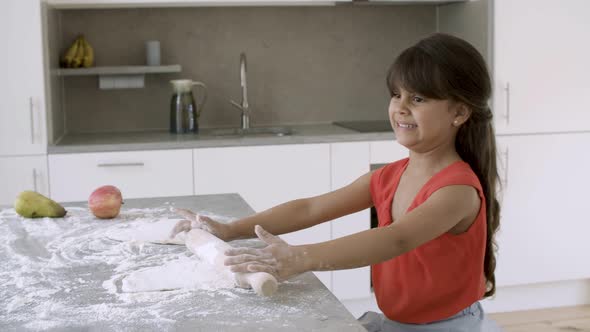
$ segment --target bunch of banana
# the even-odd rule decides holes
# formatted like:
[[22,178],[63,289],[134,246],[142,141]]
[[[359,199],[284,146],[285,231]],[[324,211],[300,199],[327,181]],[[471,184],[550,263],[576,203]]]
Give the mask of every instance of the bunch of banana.
[[62,57],[60,61],[61,67],[68,68],[79,68],[81,67],[88,68],[94,65],[94,51],[83,35],[80,35],[68,49]]

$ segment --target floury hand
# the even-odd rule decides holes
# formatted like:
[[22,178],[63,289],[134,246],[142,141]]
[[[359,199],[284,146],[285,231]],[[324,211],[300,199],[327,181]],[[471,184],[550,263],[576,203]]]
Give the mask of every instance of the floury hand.
[[269,233],[260,226],[256,224],[255,232],[259,239],[266,243],[266,247],[258,249],[250,248],[233,248],[226,251],[224,255],[228,256],[225,261],[225,265],[230,266],[232,272],[252,273],[255,272],[265,272],[271,274],[278,280],[285,280],[297,275],[306,271],[306,266],[305,253],[301,246],[291,246],[279,237]]
[[227,224],[220,223],[206,216],[197,214],[189,210],[185,209],[173,208],[173,212],[187,219],[178,222],[172,230],[169,237],[172,239],[179,233],[184,232],[188,232],[192,229],[201,229],[206,231],[225,241],[228,241],[229,227]]

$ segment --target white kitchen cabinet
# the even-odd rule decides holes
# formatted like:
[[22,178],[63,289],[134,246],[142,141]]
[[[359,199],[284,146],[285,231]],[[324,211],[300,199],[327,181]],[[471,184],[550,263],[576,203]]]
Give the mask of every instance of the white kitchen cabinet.
[[501,166],[499,172],[504,184],[504,191],[501,208],[500,230],[498,236],[499,250],[496,276],[498,286],[514,285],[590,278],[590,265],[588,261],[590,250],[590,243],[587,239],[590,229],[587,206],[587,190],[590,186],[590,178],[587,173],[590,168],[590,155],[586,152],[590,143],[590,133],[580,134],[566,134],[498,137],[498,148]]
[[[195,194],[239,193],[244,199],[255,211],[259,212],[290,200],[323,194],[330,190],[330,146],[326,144],[305,144],[295,145],[254,146],[194,149],[195,182]],[[290,244],[300,244],[315,243],[330,240],[331,236],[330,223],[324,223],[307,229],[280,236]],[[331,289],[331,272],[316,272],[317,276],[327,287]]]
[[586,0],[568,0],[564,1],[542,0],[494,0],[494,89],[493,108],[496,120],[496,129],[498,133],[534,133],[580,131],[590,131],[590,114],[580,100],[589,95],[588,73],[590,73],[590,45],[586,42],[590,28],[590,2]]
[[51,195],[54,199],[62,201],[85,201],[96,188],[105,185],[114,185],[120,189],[124,198],[136,198],[193,195],[193,162],[191,149],[178,150],[141,151],[96,153],[64,154],[49,155],[48,159],[49,167]]
[[340,3],[352,2],[352,0],[47,0],[48,4],[57,8],[99,8],[144,7],[164,7],[187,6],[281,6],[320,6],[333,5]]
[[40,0],[7,0],[2,2],[2,10],[0,10],[0,39],[3,45],[3,50],[0,54],[0,116],[0,156],[46,154],[45,94],[41,19]]
[[380,4],[406,4],[410,3],[415,4],[446,4],[458,2],[465,2],[470,0],[368,0],[369,3]]
[[[332,191],[341,188],[351,183],[364,174],[370,171],[369,158],[369,142],[353,142],[351,143],[337,143],[331,144],[331,175]],[[333,271],[332,293],[341,300],[370,297],[371,295],[370,280],[370,266],[361,268],[336,271]],[[370,229],[370,209],[365,210],[349,215],[342,217],[332,221],[332,238],[335,239]]]
[[405,158],[409,156],[409,150],[405,147],[400,144],[395,140],[389,140],[385,141],[374,141],[370,142],[370,164],[382,164],[389,163]]
[[49,192],[47,166],[47,156],[17,156],[15,157],[0,157],[0,205],[13,205],[16,197],[19,193],[25,190],[32,190],[49,197]]

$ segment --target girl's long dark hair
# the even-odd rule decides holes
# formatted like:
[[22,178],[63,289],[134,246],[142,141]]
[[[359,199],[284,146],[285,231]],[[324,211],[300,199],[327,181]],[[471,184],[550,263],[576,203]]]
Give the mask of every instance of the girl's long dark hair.
[[496,260],[495,254],[497,249],[494,236],[499,227],[500,207],[497,198],[498,173],[496,162],[496,145],[492,119],[493,115],[488,105],[491,92],[491,80],[483,57],[471,44],[459,38],[447,34],[437,33],[421,40],[415,45],[402,52],[390,68],[387,78],[387,84],[390,92],[399,91],[399,87],[435,99],[448,99],[463,103],[471,109],[471,116],[458,130],[455,146],[460,157],[471,166],[482,186],[486,201],[487,221],[487,237],[484,264],[484,272],[487,282],[485,297],[494,295],[496,288],[495,274]]

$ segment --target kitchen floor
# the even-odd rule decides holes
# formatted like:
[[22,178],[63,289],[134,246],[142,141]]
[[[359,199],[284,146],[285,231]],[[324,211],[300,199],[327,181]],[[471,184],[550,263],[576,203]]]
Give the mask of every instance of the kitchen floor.
[[525,311],[504,313],[488,314],[502,328],[504,332],[559,332],[586,331],[590,332],[590,305],[582,306],[548,309]]

